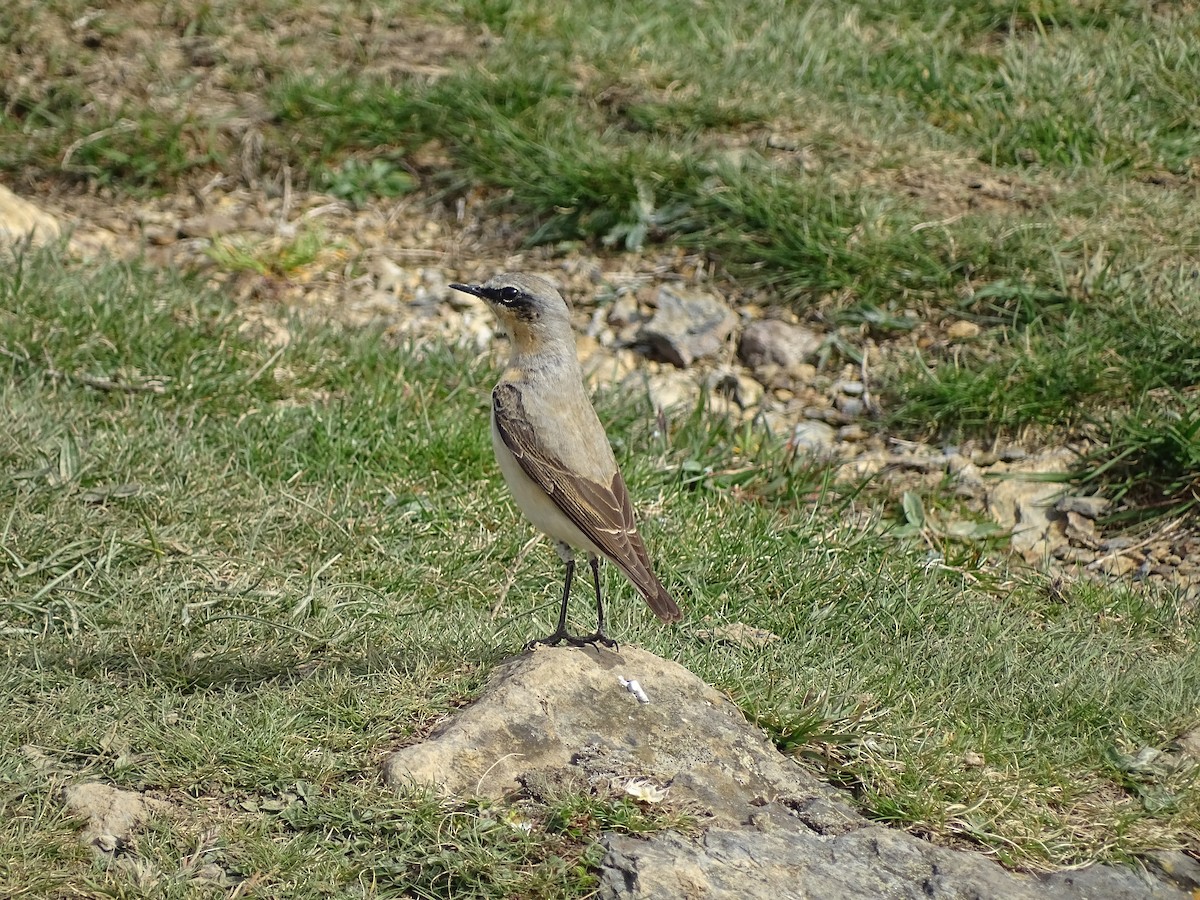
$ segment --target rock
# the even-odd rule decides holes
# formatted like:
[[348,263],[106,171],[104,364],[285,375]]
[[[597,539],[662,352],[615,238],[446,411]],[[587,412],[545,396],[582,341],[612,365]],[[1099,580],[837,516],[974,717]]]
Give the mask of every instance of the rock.
[[[593,340],[586,346],[581,342],[589,340],[581,337],[578,342],[581,365],[585,378],[590,388],[595,389],[618,384],[639,370],[640,356],[628,349],[611,350],[603,347]],[[645,390],[645,382],[639,381],[637,390]]]
[[723,301],[711,294],[685,291],[672,285],[664,285],[658,290],[656,315],[640,330],[640,339],[650,344],[654,351],[664,359],[680,368],[690,366],[696,359],[719,353],[736,322],[736,316]]
[[1065,536],[1071,541],[1086,548],[1095,548],[1099,543],[1097,537],[1094,520],[1071,510],[1066,515],[1066,522],[1064,530]]
[[0,184],[0,246],[12,246],[26,240],[30,240],[33,246],[40,246],[57,238],[62,231],[58,220],[32,203],[18,196]]
[[741,622],[734,622],[697,630],[696,637],[700,640],[713,643],[720,643],[737,646],[752,647],[764,647],[781,640],[779,636],[765,629],[760,628]]
[[1161,877],[1174,883],[1196,895],[1200,895],[1200,862],[1181,851],[1174,850],[1170,851],[1152,851],[1143,857],[1147,864]]
[[855,423],[839,427],[836,433],[838,441],[845,442],[854,442],[866,440],[870,435],[862,425]]
[[605,318],[608,325],[615,329],[623,329],[633,325],[640,325],[646,318],[642,312],[636,295],[632,290],[619,294],[607,311]]
[[[613,780],[643,779],[669,788],[674,800],[698,804],[720,823],[738,825],[759,805],[785,796],[789,803],[817,803],[826,812],[858,819],[832,789],[806,773],[767,742],[729,700],[679,665],[630,646],[612,650],[537,648],[498,667],[481,699],[459,712],[424,743],[402,749],[384,761],[384,777],[392,785],[432,785],[448,795],[498,798],[518,789],[525,780],[568,772],[576,784],[607,784]],[[642,704],[620,681],[637,680],[650,699]]]
[[796,384],[805,385],[811,384],[815,381],[818,371],[815,365],[808,363],[800,363],[786,368],[786,373]]
[[1135,871],[1096,866],[1087,869],[1039,877],[1010,873],[982,855],[933,846],[903,833],[872,825],[830,835],[807,826],[802,820],[772,814],[767,827],[735,829],[711,828],[697,842],[670,832],[646,840],[627,835],[607,835],[597,895],[602,900],[674,900],[685,897],[702,897],[706,900],[778,900],[789,897],[829,900],[1040,900],[1184,900],[1191,895]]
[[823,336],[810,329],[776,320],[757,320],[749,323],[744,330],[739,343],[738,353],[743,362],[752,368],[759,368],[769,365],[775,365],[785,370],[805,363],[818,352],[823,342]]
[[947,457],[947,471],[953,476],[956,489],[962,495],[977,497],[985,497],[992,483],[985,478],[982,469],[962,455],[955,454]]
[[219,213],[214,213],[185,219],[179,223],[177,230],[178,235],[185,238],[211,238],[237,231],[239,227],[237,220],[231,215]]
[[1139,568],[1139,561],[1123,555],[1110,555],[1095,560],[1087,566],[1092,570],[1097,570],[1114,577],[1122,577],[1130,574]]
[[981,328],[978,324],[969,321],[959,320],[950,324],[946,329],[946,334],[948,338],[955,341],[971,339],[979,335]]
[[1063,545],[1056,548],[1053,554],[1054,558],[1066,562],[1078,565],[1087,565],[1095,561],[1096,555],[1092,550],[1082,547],[1067,545]]
[[639,369],[626,376],[621,382],[622,390],[630,392],[646,392],[655,410],[665,410],[694,407],[699,400],[700,386],[694,377],[687,372],[678,370],[667,370],[655,373]]
[[449,299],[450,295],[457,297],[468,297],[482,303],[479,299],[459,291],[455,291],[449,288],[449,283],[444,273],[441,269],[430,267],[420,268],[418,274],[419,282],[414,293],[414,299],[418,302],[442,303]]
[[135,830],[152,816],[169,812],[171,804],[130,791],[121,790],[98,782],[84,782],[68,786],[63,791],[63,802],[69,812],[87,820],[80,837],[83,842],[107,853],[113,852],[125,845]]
[[1196,762],[1200,762],[1200,724],[1181,735],[1173,742],[1176,747],[1178,752],[1185,754],[1190,757]]
[[727,369],[712,372],[706,380],[706,385],[711,393],[728,398],[742,410],[757,406],[763,398],[764,388],[758,381],[745,375]]
[[[983,855],[934,846],[914,836],[869,823],[843,801],[840,795],[775,749],[729,700],[679,665],[630,646],[615,650],[537,648],[498,666],[479,700],[458,711],[423,743],[394,752],[382,766],[386,782],[397,787],[430,786],[456,797],[481,796],[498,799],[545,785],[570,785],[572,790],[620,791],[648,802],[678,804],[696,814],[703,833],[695,836],[666,831],[645,839],[625,834],[606,835],[597,896],[610,900],[697,897],[709,900],[778,900],[782,897],[1012,900],[1059,897],[1075,900],[1187,900],[1187,894],[1138,872],[1099,867],[1044,877],[1011,874]],[[649,701],[643,703],[627,686],[636,679]]]
[[[992,463],[993,470],[1002,469],[1003,476],[991,486],[987,500],[987,507],[994,520],[1003,527],[1011,529],[1013,549],[1026,556],[1027,561],[1035,562],[1051,555],[1056,547],[1066,540],[1061,527],[1057,527],[1051,511],[1062,490],[1061,484],[1039,479],[1042,474],[1067,471],[1074,457],[1069,450],[1056,450],[1012,464]],[[1021,477],[1024,473],[1035,477],[1027,480]]]
[[[369,270],[375,277],[377,289],[382,292],[397,295],[408,287],[410,276],[407,271],[385,256],[379,256],[370,263]],[[461,300],[456,296],[451,298],[451,305],[470,305],[470,301],[482,309],[483,301],[471,295],[463,294],[468,300]],[[462,292],[455,292],[456,295]]]
[[861,416],[865,410],[865,405],[863,401],[857,397],[847,396],[839,396],[836,401],[837,410],[848,418],[856,418]]
[[837,432],[832,426],[824,422],[812,420],[806,420],[796,424],[792,430],[788,443],[790,448],[811,453],[818,453],[827,450],[836,440]]
[[1057,511],[1063,513],[1074,513],[1092,519],[1097,518],[1105,512],[1111,504],[1110,500],[1102,497],[1093,495],[1094,496],[1070,496],[1061,498],[1054,507]]

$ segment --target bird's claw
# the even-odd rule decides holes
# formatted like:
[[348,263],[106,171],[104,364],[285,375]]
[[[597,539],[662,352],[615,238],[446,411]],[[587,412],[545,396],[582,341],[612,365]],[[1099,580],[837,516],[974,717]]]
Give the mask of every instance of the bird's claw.
[[557,631],[545,638],[532,640],[526,644],[525,649],[529,652],[539,645],[552,647],[564,642],[575,647],[584,647],[588,646],[597,647],[602,644],[607,649],[618,650],[618,643],[600,631],[584,636],[577,636],[571,635],[565,631]]

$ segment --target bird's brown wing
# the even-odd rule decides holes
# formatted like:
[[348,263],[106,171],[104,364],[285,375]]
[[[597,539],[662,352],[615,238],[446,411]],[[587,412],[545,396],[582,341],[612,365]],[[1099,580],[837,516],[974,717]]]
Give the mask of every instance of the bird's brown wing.
[[548,495],[555,504],[586,537],[628,577],[660,619],[670,622],[683,618],[681,611],[654,574],[646,549],[638,533],[634,513],[627,490],[619,471],[615,471],[610,485],[605,485],[574,473],[546,448],[533,429],[525,412],[519,389],[514,384],[502,383],[493,390],[493,413],[497,431],[525,474]]

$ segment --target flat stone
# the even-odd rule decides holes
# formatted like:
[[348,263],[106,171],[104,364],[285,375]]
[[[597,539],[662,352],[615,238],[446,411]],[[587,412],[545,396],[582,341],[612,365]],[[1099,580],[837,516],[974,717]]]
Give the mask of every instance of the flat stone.
[[1099,517],[1111,506],[1111,501],[1102,497],[1094,495],[1090,496],[1069,496],[1061,498],[1054,507],[1057,511],[1063,513],[1074,513],[1092,519]]
[[778,366],[785,370],[805,364],[819,351],[824,339],[821,334],[805,327],[768,319],[751,321],[743,331],[738,348],[739,357],[747,365],[755,369],[770,365]]
[[789,440],[789,445],[796,449],[811,452],[824,451],[832,445],[837,437],[837,430],[825,422],[813,420],[806,420],[796,424],[792,430]]
[[[539,647],[498,667],[482,697],[458,713],[423,743],[399,750],[384,762],[384,779],[392,785],[431,785],[447,795],[501,798],[531,779],[570,773],[572,783],[589,785],[641,779],[669,788],[672,799],[696,804],[718,821],[734,827],[762,805],[784,796],[797,803],[820,799],[857,822],[858,816],[828,787],[778,752],[729,700],[679,665],[630,646],[612,650]],[[642,703],[621,681],[637,680],[650,701]]]
[[[1033,900],[1050,897],[1072,900],[1189,900],[1190,894],[1140,871],[1099,867],[1041,877],[1011,873],[984,855],[935,846],[912,835],[867,822],[837,792],[775,749],[727,698],[678,664],[626,645],[619,650],[538,647],[497,667],[480,697],[440,726],[426,741],[391,754],[382,767],[385,781],[399,788],[429,788],[460,798],[481,796],[500,800],[548,785],[635,795],[643,802],[675,804],[696,814],[701,831],[696,835],[667,831],[645,838],[615,833],[604,836],[597,896],[606,900],[673,900],[698,896],[711,900],[744,900],[908,898],[915,900]],[[636,680],[643,697],[630,688]]]
[[697,359],[718,354],[736,323],[736,315],[723,301],[711,294],[689,291],[670,285],[664,285],[659,290],[657,297],[657,310],[654,316],[640,331],[640,339],[648,343],[656,354],[677,367],[686,368]]
[[668,369],[660,372],[649,372],[642,369],[637,369],[626,376],[621,382],[622,390],[635,393],[643,392],[647,394],[652,405],[657,410],[666,410],[694,407],[700,398],[700,386],[695,377],[686,371]]
[[10,246],[29,239],[34,246],[40,246],[57,238],[61,232],[61,227],[57,219],[34,204],[20,197],[0,184],[0,246]]
[[1046,876],[1012,874],[982,855],[929,845],[909,835],[872,825],[828,836],[795,819],[773,815],[767,828],[743,829],[711,828],[695,841],[670,832],[645,839],[617,834],[606,836],[597,895],[601,900],[671,900],[699,896],[709,900],[738,900],[742,898],[834,900],[1057,900],[1183,900],[1191,895],[1137,871],[1099,866]]

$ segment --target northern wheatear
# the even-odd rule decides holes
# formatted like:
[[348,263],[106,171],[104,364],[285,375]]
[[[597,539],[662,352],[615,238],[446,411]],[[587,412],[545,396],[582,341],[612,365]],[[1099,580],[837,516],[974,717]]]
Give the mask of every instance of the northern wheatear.
[[[484,299],[509,334],[512,350],[509,363],[492,395],[491,430],[495,454],[502,473],[520,509],[537,528],[552,538],[567,568],[557,628],[549,637],[531,643],[616,644],[604,634],[604,615],[599,574],[599,557],[607,558],[625,574],[659,618],[668,623],[680,620],[683,614],[653,572],[648,554],[638,532],[630,499],[606,435],[584,387],[567,306],[561,295],[548,281],[536,276],[501,274],[479,285],[451,284],[452,288]],[[595,584],[598,626],[594,634],[576,638],[566,631],[567,606],[575,567],[574,548],[587,552]]]

